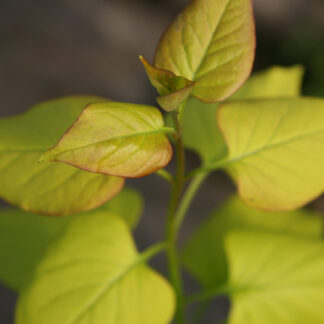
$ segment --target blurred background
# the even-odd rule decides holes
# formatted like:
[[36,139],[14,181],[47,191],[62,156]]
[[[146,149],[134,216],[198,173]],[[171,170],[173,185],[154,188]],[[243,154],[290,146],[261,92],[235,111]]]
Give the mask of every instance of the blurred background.
[[[40,101],[71,94],[90,94],[108,97],[120,101],[155,104],[155,92],[150,86],[137,55],[141,54],[152,62],[155,47],[163,31],[181,9],[189,1],[183,0],[0,0],[0,117],[13,115],[24,111],[34,104]],[[254,0],[257,30],[257,48],[255,70],[263,69],[276,64],[287,66],[298,64],[303,64],[307,70],[303,87],[304,94],[324,97],[324,0]],[[147,203],[144,216],[135,234],[140,249],[163,238],[164,215],[168,196],[168,186],[154,174],[141,180],[129,181],[129,185],[138,188],[144,195]],[[214,173],[201,189],[186,220],[180,241],[184,239],[201,220],[233,191],[233,185],[222,173]],[[0,287],[0,324],[13,324],[13,315],[16,295],[4,287]],[[226,300],[221,299],[213,304],[206,318],[206,323],[214,323],[225,317],[229,306]],[[162,273],[166,272],[163,257],[159,257],[152,262]],[[194,166],[199,163],[198,158],[188,151],[189,165]],[[188,277],[186,281],[187,291],[194,290],[196,285],[194,281]],[[313,205],[324,212],[324,198],[319,198]],[[0,201],[0,206],[6,205]]]

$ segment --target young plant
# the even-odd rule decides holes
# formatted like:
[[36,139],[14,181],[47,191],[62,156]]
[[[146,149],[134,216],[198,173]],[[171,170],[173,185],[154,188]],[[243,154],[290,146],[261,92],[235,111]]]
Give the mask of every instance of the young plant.
[[[153,66],[140,56],[150,81],[159,94],[157,101],[166,112],[164,117],[158,108],[139,104],[121,103],[98,97],[67,97],[39,104],[20,116],[0,120],[0,196],[20,209],[3,208],[0,217],[0,279],[20,294],[16,312],[16,324],[167,324],[173,320],[177,323],[200,323],[199,317],[188,318],[187,307],[193,304],[203,304],[222,294],[231,299],[231,309],[227,322],[231,324],[322,324],[324,320],[324,249],[321,214],[300,208],[320,195],[324,188],[324,99],[299,97],[303,70],[299,66],[288,68],[275,67],[252,77],[243,85],[252,70],[255,48],[255,34],[251,0],[192,0],[165,32],[157,48]],[[135,190],[123,189],[125,178],[138,178],[155,172],[170,183],[171,192],[166,221],[166,239],[142,252],[137,251],[131,233],[139,220],[142,209],[142,198]],[[226,171],[237,185],[239,197],[231,197],[198,228],[181,251],[177,244],[179,231],[192,201],[203,182],[211,172],[219,169]],[[160,252],[166,252],[171,285],[146,263]],[[183,267],[201,283],[201,291],[189,296],[184,291],[181,273]],[[185,147],[198,152],[202,162],[200,168],[186,172]],[[175,149],[176,170],[173,175],[163,169],[172,158],[171,140]],[[42,217],[34,214],[65,217]]]

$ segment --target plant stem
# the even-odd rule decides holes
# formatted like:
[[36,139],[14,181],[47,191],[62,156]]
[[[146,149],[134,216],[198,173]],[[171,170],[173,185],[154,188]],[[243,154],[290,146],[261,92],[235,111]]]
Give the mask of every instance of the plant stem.
[[175,290],[177,302],[176,321],[180,324],[185,324],[184,299],[182,281],[176,246],[178,233],[177,228],[175,225],[175,215],[185,182],[185,153],[181,135],[182,130],[176,113],[174,117],[175,122],[179,135],[175,142],[177,163],[175,181],[173,185],[167,216],[167,233],[166,233],[168,245],[167,254],[169,273],[171,282]]
[[214,289],[205,290],[196,294],[194,294],[190,296],[186,299],[186,305],[188,305],[194,303],[205,301],[207,301],[211,299],[216,297],[221,296],[228,294],[230,290],[228,286],[220,286],[222,287],[212,288]]
[[162,251],[167,249],[167,243],[165,242],[161,242],[151,246],[142,252],[140,258],[142,262],[148,261],[149,260]]
[[185,324],[186,320],[185,315],[185,305],[182,280],[177,249],[177,240],[179,230],[193,198],[203,181],[207,177],[208,173],[198,174],[193,180],[189,186],[182,200],[181,197],[186,180],[185,179],[185,154],[184,145],[182,139],[182,122],[185,102],[173,116],[178,135],[175,142],[176,152],[176,172],[172,186],[172,191],[167,216],[167,229],[166,233],[168,246],[167,251],[167,256],[170,279],[176,293],[177,307],[175,319],[178,324]]
[[195,176],[189,186],[180,204],[175,216],[175,226],[177,231],[178,231],[182,224],[185,216],[187,212],[194,197],[199,189],[201,185],[208,175],[210,173],[200,173]]
[[164,169],[161,169],[157,171],[156,174],[171,184],[175,183],[174,182],[174,178],[169,172]]

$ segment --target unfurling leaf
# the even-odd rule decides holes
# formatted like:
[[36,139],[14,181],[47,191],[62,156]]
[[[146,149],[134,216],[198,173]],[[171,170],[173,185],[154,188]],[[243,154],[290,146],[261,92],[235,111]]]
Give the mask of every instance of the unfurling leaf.
[[157,68],[151,65],[147,60],[140,56],[142,62],[152,85],[156,88],[158,92],[161,96],[157,98],[157,101],[161,107],[167,111],[172,111],[178,108],[190,95],[192,91],[194,86],[194,82],[180,76],[177,76],[173,73],[169,71]]
[[130,228],[134,229],[142,213],[142,198],[136,191],[125,188],[117,195],[107,203],[94,210],[61,218],[43,217],[14,209],[0,209],[0,281],[15,290],[20,290],[30,282],[34,274],[37,264],[44,258],[49,247],[52,244],[63,234],[66,227],[70,222],[80,217],[92,217],[93,213],[103,212],[116,215],[124,219]]
[[168,164],[172,156],[172,149],[166,134],[174,132],[174,130],[164,126],[163,118],[159,110],[150,106],[112,102],[90,104],[85,108],[77,120],[56,145],[44,154],[42,158],[43,161],[61,161],[89,171],[93,172],[125,177],[139,177],[147,175],[156,171]]
[[324,99],[304,98],[298,99],[258,100],[225,104],[218,112],[218,121],[229,149],[227,158],[217,163],[219,167],[225,168],[231,175],[237,184],[240,196],[249,205],[259,208],[276,211],[285,210],[293,210],[306,204],[322,193],[324,189],[324,152],[323,148],[324,138]]
[[155,67],[171,71],[175,74],[196,82],[192,94],[199,99],[206,102],[214,102],[224,100],[236,91],[248,77],[252,68],[255,49],[255,32],[251,0],[192,0],[171,25],[163,36],[157,48],[155,59]]
[[173,314],[175,301],[173,291],[167,281],[145,264],[147,256],[137,252],[127,227],[123,220],[111,214],[93,211],[92,217],[81,217],[71,222],[61,239],[47,252],[47,256],[39,266],[34,280],[30,286],[22,292],[18,304],[16,320],[16,324],[82,324],[86,323],[91,324],[169,324]]
[[124,179],[120,178],[90,173],[64,164],[46,163],[38,163],[39,157],[50,147],[54,145],[75,120],[86,105],[92,102],[104,101],[105,99],[93,97],[68,97],[41,103],[37,105],[25,113],[16,117],[5,118],[0,121],[0,196],[9,202],[27,211],[51,215],[65,215],[94,208],[108,200],[120,191],[124,183]]
[[237,196],[231,198],[220,208],[214,211],[211,215],[194,233],[185,246],[182,256],[183,263],[188,271],[197,278],[202,285],[206,288],[211,288],[221,286],[225,284],[228,278],[228,264],[225,253],[224,240],[229,231],[240,229],[250,229],[264,232],[279,233],[291,236],[311,239],[312,240],[320,240],[322,236],[322,215],[308,210],[301,210],[289,212],[267,212],[252,208],[243,203]]
[[229,283],[232,306],[228,324],[302,324],[307,323],[320,324],[324,322],[323,304],[324,300],[324,243],[320,241],[313,241],[284,235],[249,231],[238,231],[230,234],[226,241],[226,253],[229,261],[230,273]]
[[[200,155],[205,164],[209,162],[216,161],[226,156],[227,150],[226,144],[217,124],[216,115],[219,104],[208,104],[201,102],[194,98],[190,98],[185,109],[183,127],[183,139],[186,147],[195,151]],[[267,70],[253,74],[237,93],[229,98],[229,100],[241,100],[261,98],[268,99],[268,98],[291,97],[299,96],[302,80],[303,68],[299,66],[289,67],[290,68],[276,66]]]

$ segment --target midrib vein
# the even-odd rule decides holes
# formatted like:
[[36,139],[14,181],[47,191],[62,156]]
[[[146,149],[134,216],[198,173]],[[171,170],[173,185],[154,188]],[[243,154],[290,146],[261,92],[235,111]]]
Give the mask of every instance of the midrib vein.
[[213,31],[209,40],[208,45],[206,49],[202,55],[201,59],[195,71],[193,71],[192,80],[195,81],[197,75],[203,63],[205,58],[208,54],[210,48],[212,44],[213,38],[214,38],[220,24],[223,18],[231,0],[228,0],[228,1],[224,7],[224,8],[220,16],[219,20],[215,26],[214,31]]
[[80,312],[76,314],[74,318],[73,317],[69,324],[75,324],[84,315],[87,310],[91,308],[114,286],[120,281],[131,271],[137,266],[147,260],[147,256],[145,253],[138,255],[138,257],[116,276],[112,279],[109,279],[107,282],[99,292],[88,302]]
[[131,137],[143,136],[155,134],[160,134],[173,133],[174,129],[166,127],[156,130],[134,133],[121,136],[118,136],[95,142],[80,146],[71,148],[55,153],[52,154],[54,155],[58,155],[63,154],[67,152],[73,151],[81,149],[85,149],[92,146],[107,143],[111,141],[128,138]]
[[303,134],[299,136],[293,137],[286,140],[269,145],[250,152],[248,153],[242,154],[238,156],[235,156],[229,159],[225,159],[220,161],[219,162],[214,164],[214,167],[211,164],[210,168],[216,169],[215,168],[221,168],[228,165],[233,163],[247,158],[258,154],[265,151],[270,150],[277,147],[285,145],[289,143],[307,138],[324,132],[324,128],[320,129],[313,132]]

